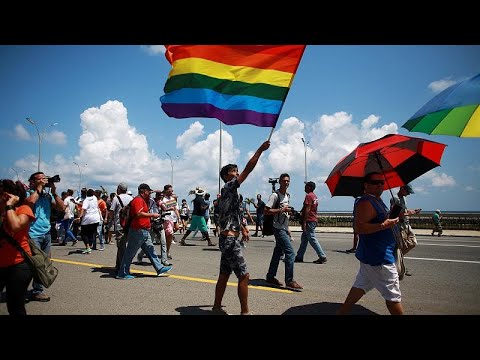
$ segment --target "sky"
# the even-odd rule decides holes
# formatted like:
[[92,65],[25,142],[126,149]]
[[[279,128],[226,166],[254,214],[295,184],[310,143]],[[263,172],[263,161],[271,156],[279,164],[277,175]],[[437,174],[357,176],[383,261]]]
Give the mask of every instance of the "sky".
[[[82,187],[103,188],[114,193],[119,182],[125,182],[135,196],[139,183],[148,183],[154,190],[172,182],[172,162],[174,191],[180,198],[192,199],[188,192],[199,185],[215,197],[219,184],[220,122],[216,119],[193,118],[179,119],[169,118],[161,108],[160,99],[170,68],[161,45],[36,45],[0,46],[0,177],[25,181],[36,170],[39,156],[39,138],[35,126],[25,119],[30,118],[36,125],[40,134],[40,170],[49,176],[60,175],[59,191]],[[440,166],[431,170],[411,183],[415,192],[407,198],[409,208],[447,211],[480,211],[480,139],[412,133],[401,127],[418,109],[446,87],[480,73],[480,46],[374,45],[307,45],[296,75],[271,138],[271,146],[262,155],[256,167],[239,189],[244,198],[254,198],[260,193],[265,201],[272,191],[268,180],[285,172],[291,175],[290,192],[292,205],[299,211],[304,199],[305,164],[308,181],[314,181],[319,202],[318,211],[352,211],[353,197],[332,197],[324,182],[335,164],[358,145],[395,132],[447,144]],[[248,125],[222,126],[221,164],[237,163],[241,172],[250,157],[269,136],[271,129]],[[386,190],[381,197],[387,202],[391,194]]]

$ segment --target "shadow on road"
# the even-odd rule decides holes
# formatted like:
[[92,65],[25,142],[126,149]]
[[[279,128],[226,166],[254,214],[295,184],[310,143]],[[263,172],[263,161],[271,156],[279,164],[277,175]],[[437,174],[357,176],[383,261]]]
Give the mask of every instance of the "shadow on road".
[[[282,315],[335,315],[337,310],[340,308],[341,304],[337,303],[321,302],[323,303],[318,303],[310,304],[299,306],[292,307],[284,312]],[[356,304],[352,308],[351,315],[378,315],[378,314],[360,305]]]
[[105,274],[100,276],[102,278],[107,278],[107,277],[111,278],[115,278],[116,274],[115,269],[115,267],[94,267],[96,268],[91,268],[92,272],[99,272]]
[[177,311],[182,315],[212,315],[212,311],[211,310],[212,306],[211,304],[209,305],[189,306],[179,307],[174,309]]
[[201,250],[206,251],[211,251],[216,252],[221,250],[217,247],[215,247],[211,246],[211,247],[204,248]]

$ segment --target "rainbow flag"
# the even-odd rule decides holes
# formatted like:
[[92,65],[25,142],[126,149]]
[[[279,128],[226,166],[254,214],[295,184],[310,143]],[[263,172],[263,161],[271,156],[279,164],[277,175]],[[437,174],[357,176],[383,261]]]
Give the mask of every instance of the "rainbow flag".
[[262,127],[275,127],[284,102],[305,49],[305,45],[283,45],[279,46],[261,45],[166,45],[166,58],[173,65],[164,88],[165,95],[160,98],[162,108],[168,116],[176,118],[205,117],[218,119],[227,125],[250,124]]

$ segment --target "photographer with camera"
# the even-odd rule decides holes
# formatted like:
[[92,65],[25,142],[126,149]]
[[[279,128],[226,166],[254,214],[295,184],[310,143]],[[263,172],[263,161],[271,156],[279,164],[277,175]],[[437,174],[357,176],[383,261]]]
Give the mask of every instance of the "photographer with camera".
[[[50,255],[51,241],[51,229],[50,218],[53,204],[54,208],[59,211],[65,211],[65,206],[63,201],[60,196],[56,193],[56,188],[55,183],[60,181],[59,174],[49,178],[42,172],[36,172],[31,175],[29,179],[29,184],[30,188],[27,192],[27,196],[25,203],[31,207],[35,216],[35,220],[31,223],[28,235],[42,251]],[[36,301],[46,302],[50,301],[50,297],[43,293],[43,286],[33,280],[33,288],[31,300]],[[51,188],[49,193],[46,188]]]
[[[274,215],[273,224],[273,231],[275,238],[275,246],[266,277],[266,282],[276,286],[283,286],[283,283],[276,278],[279,262],[284,253],[285,275],[286,287],[295,290],[300,290],[304,288],[294,280],[294,268],[295,252],[291,243],[292,239],[289,229],[289,219],[292,212],[290,205],[290,196],[287,190],[290,184],[290,176],[284,172],[279,178],[280,189],[272,193],[265,207],[264,215]],[[274,189],[274,184],[271,185]]]

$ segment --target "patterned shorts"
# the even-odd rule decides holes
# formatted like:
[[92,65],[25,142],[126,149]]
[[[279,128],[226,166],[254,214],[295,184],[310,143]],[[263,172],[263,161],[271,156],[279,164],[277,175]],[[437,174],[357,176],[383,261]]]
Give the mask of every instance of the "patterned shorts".
[[222,274],[226,274],[230,275],[232,271],[236,274],[237,278],[248,274],[248,272],[245,260],[243,256],[242,249],[240,242],[237,237],[231,236],[225,236],[224,234],[220,234],[219,239],[219,246],[221,251],[220,272]]

